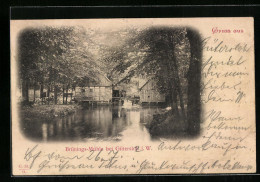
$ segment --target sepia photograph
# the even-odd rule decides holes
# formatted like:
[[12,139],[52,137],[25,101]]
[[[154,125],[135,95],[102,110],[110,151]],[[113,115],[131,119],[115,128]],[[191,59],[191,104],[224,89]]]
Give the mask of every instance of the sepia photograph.
[[27,28],[20,31],[18,39],[18,76],[19,100],[20,124],[22,132],[28,139],[38,141],[80,140],[84,141],[93,140],[124,140],[124,138],[143,137],[153,140],[159,137],[173,138],[188,137],[196,137],[200,132],[200,94],[202,47],[202,42],[199,32],[189,27],[163,26],[128,26],[126,22],[121,27],[92,27],[82,24],[78,26],[47,26]]
[[13,175],[78,175],[179,174],[240,173],[256,173],[256,148],[254,62],[254,19],[250,17],[225,17],[221,18],[134,18],[66,19],[10,20],[11,62],[11,95],[12,161]]

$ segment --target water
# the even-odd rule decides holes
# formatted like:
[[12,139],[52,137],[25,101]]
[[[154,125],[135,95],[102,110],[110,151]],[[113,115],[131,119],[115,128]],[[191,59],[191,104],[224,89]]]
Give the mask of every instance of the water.
[[60,118],[56,118],[50,121],[40,120],[25,120],[21,121],[21,126],[25,136],[33,140],[42,141],[81,141],[98,140],[121,141],[128,138],[142,140],[150,140],[151,138],[149,131],[146,126],[152,121],[153,115],[159,108],[127,108],[107,106],[102,106],[104,107],[88,108],[78,110],[73,114],[66,117]]

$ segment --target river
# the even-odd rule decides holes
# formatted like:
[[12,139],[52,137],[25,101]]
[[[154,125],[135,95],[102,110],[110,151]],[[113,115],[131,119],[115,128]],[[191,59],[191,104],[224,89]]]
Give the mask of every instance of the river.
[[88,141],[92,140],[117,141],[121,141],[127,138],[142,140],[150,140],[151,136],[146,126],[152,121],[153,114],[161,109],[156,107],[136,108],[124,108],[117,106],[99,106],[97,107],[93,107],[81,109],[77,110],[75,113],[68,116],[59,118],[59,117],[49,121],[43,120],[40,119],[36,121],[28,120],[21,121],[21,124],[24,135],[32,140],[41,141]]

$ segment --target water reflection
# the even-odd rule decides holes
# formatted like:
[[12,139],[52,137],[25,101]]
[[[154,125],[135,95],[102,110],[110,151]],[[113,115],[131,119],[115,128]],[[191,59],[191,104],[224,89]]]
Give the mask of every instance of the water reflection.
[[153,114],[157,108],[139,108],[127,109],[119,107],[104,107],[88,108],[78,110],[73,114],[69,116],[62,118],[57,118],[53,120],[49,121],[39,119],[35,120],[22,120],[21,125],[25,135],[31,139],[35,140],[48,141],[55,141],[92,140],[123,140],[124,138],[139,139],[150,139],[150,135],[145,125],[152,121]]

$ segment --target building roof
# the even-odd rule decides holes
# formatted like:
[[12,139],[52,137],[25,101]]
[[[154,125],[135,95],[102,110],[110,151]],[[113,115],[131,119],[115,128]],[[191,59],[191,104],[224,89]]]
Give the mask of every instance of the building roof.
[[151,79],[148,80],[138,89],[142,90],[144,86],[148,84],[151,80]]
[[112,86],[112,83],[105,75],[99,74],[97,76],[96,74],[97,81],[88,81],[90,82],[86,85],[83,86],[87,87],[96,87],[94,86],[99,87],[105,87]]

